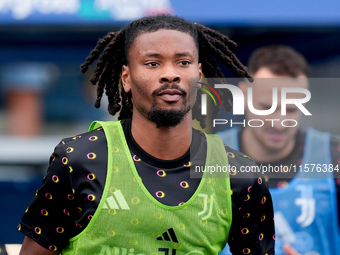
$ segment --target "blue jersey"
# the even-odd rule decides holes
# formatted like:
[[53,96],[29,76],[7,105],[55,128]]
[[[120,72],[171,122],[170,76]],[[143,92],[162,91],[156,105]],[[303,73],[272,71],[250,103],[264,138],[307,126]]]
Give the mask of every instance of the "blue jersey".
[[[339,227],[338,220],[336,187],[332,170],[332,163],[330,147],[330,134],[316,130],[312,128],[308,128],[306,132],[305,147],[301,166],[295,166],[296,176],[285,188],[271,188],[274,210],[276,238],[275,249],[275,254],[279,255],[283,254],[282,245],[289,242],[301,255],[323,255],[340,254],[339,235]],[[226,145],[239,151],[238,131],[235,127],[231,129],[218,133]],[[221,254],[225,255],[230,253],[227,246]]]

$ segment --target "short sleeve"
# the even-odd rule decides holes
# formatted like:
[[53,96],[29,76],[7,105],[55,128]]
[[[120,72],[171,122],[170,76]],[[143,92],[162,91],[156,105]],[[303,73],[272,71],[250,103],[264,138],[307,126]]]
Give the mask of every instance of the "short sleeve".
[[50,158],[50,161],[47,173],[43,180],[42,185],[39,190],[37,190],[34,197],[26,211],[18,227],[19,231],[34,240],[39,244],[47,249],[54,251],[58,251],[64,248],[68,243],[69,238],[74,234],[71,228],[73,220],[72,215],[75,210],[73,200],[74,189],[73,189],[70,177],[70,169],[68,165],[68,160],[66,155],[64,142],[60,142],[56,147]]
[[274,217],[272,200],[268,185],[264,177],[255,171],[250,171],[242,172],[239,170],[252,169],[256,169],[256,164],[254,160],[243,154],[230,148],[226,148],[227,154],[229,158],[229,164],[234,167],[238,171],[237,175],[231,177],[232,203],[232,223],[228,241],[232,254],[274,254],[275,233],[274,226]]

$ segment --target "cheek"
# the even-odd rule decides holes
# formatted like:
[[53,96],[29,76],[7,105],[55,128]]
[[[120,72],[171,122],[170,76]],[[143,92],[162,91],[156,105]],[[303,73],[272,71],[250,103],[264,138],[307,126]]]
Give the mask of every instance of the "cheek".
[[132,90],[132,96],[136,97],[136,96],[140,95],[142,96],[146,95],[149,88],[150,80],[144,75],[135,75],[137,76],[133,76],[131,80],[132,82],[131,88]]
[[287,118],[297,120],[297,121],[301,119],[302,114],[300,110],[298,110],[292,113],[288,113],[287,115]]
[[188,96],[191,103],[193,102],[194,103],[198,100],[197,95],[197,90],[198,90],[196,86],[191,86],[190,89]]
[[251,119],[263,119],[264,117],[265,116],[261,116],[253,114],[249,109],[245,108],[245,114],[248,120]]
[[[286,128],[289,138],[293,138],[295,137],[297,132],[298,132],[298,126],[294,126],[296,127],[288,127]],[[292,122],[290,123],[287,122],[284,124],[293,126],[296,124]]]
[[251,132],[252,136],[256,137],[258,141],[259,140],[263,140],[266,141],[265,136],[265,129],[264,127],[260,127],[258,128],[249,128],[249,129]]

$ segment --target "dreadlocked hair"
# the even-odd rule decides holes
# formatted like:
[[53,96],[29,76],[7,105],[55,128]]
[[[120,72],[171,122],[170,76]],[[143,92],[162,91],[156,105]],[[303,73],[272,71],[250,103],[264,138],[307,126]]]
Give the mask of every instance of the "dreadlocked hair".
[[[215,59],[216,59],[222,64],[234,71],[237,76],[241,77],[252,78],[246,69],[229,48],[230,46],[235,47],[236,43],[223,34],[199,24],[194,24],[184,19],[169,15],[161,15],[146,17],[133,21],[117,32],[110,32],[100,40],[81,66],[81,72],[84,73],[88,70],[89,66],[97,60],[96,66],[93,74],[90,80],[93,85],[97,85],[97,95],[95,107],[99,109],[104,90],[108,98],[108,110],[111,115],[115,115],[119,111],[119,120],[132,117],[132,113],[133,105],[131,99],[131,92],[126,93],[120,84],[120,78],[122,66],[128,64],[128,52],[135,39],[140,35],[144,33],[148,33],[157,31],[161,29],[175,30],[186,33],[192,36],[195,42],[199,52],[199,61],[202,65],[202,71],[206,77],[217,78],[223,78],[224,76]],[[231,106],[230,101],[232,96],[228,90],[220,90],[219,92],[223,99],[223,104],[226,110],[230,112]],[[205,117],[200,114],[200,105],[196,103],[192,110],[194,118],[198,120],[203,129],[206,126],[205,121]],[[203,91],[197,90],[199,97]]]

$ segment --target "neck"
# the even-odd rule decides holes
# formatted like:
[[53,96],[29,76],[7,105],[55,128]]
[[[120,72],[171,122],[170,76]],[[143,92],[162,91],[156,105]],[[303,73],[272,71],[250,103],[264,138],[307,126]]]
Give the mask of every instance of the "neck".
[[172,160],[181,157],[190,149],[192,131],[191,124],[191,112],[189,112],[184,118],[180,124],[175,127],[165,127],[157,128],[155,123],[147,119],[143,116],[139,114],[133,114],[132,120],[131,131],[133,137],[139,146],[146,152],[154,157],[164,160]]
[[287,142],[284,148],[276,150],[270,148],[266,148],[265,146],[261,144],[251,132],[249,128],[245,128],[242,134],[242,138],[240,142],[242,143],[243,152],[255,160],[255,162],[273,162],[281,160],[288,156],[293,150],[295,145],[295,140],[293,139]]

